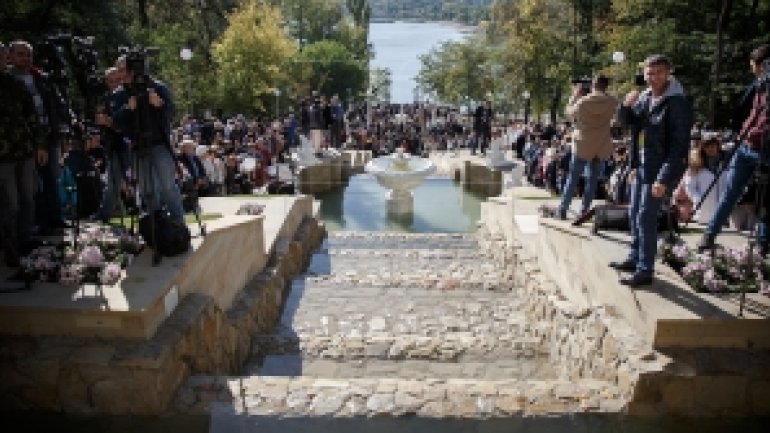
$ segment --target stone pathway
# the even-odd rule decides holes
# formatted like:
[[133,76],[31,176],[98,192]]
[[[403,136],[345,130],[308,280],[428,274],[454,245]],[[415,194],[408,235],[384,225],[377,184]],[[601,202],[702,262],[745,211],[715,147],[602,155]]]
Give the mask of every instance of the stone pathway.
[[241,378],[195,377],[187,382],[176,399],[186,412],[197,405],[214,414],[222,432],[233,417],[350,417],[386,415],[397,417],[410,414],[431,418],[480,418],[556,412],[610,411],[619,392],[615,386],[603,381],[558,382],[559,370],[550,360],[550,350],[543,338],[553,325],[547,321],[531,323],[527,320],[527,299],[518,298],[512,288],[513,280],[483,252],[473,234],[342,233],[330,234],[304,274],[294,281],[279,324],[273,334],[254,336],[251,356]]

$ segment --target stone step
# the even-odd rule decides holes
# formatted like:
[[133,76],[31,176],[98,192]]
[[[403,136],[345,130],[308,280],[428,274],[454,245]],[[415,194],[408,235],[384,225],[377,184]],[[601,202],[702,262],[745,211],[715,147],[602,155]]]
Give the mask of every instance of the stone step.
[[[174,410],[184,413],[212,413],[212,427],[229,419],[217,417],[240,417],[253,419],[250,425],[253,430],[242,430],[231,424],[229,431],[264,431],[255,428],[254,422],[264,416],[287,420],[302,418],[301,422],[316,419],[371,417],[395,417],[413,416],[406,419],[436,419],[450,417],[454,419],[484,419],[515,416],[539,416],[557,413],[618,412],[624,404],[623,396],[616,386],[607,382],[587,379],[572,382],[510,379],[500,380],[472,379],[435,379],[365,378],[333,379],[327,378],[250,376],[232,377],[191,376],[181,387],[173,403]],[[359,431],[365,431],[365,425],[361,425]]]
[[323,248],[334,249],[377,249],[381,250],[396,249],[472,249],[478,248],[478,243],[474,235],[466,234],[420,234],[377,232],[339,232],[330,234],[324,242]]
[[311,357],[305,357],[299,354],[285,354],[283,355],[268,355],[259,363],[248,365],[243,372],[245,375],[332,378],[396,378],[404,379],[453,378],[459,377],[492,380],[503,379],[552,379],[559,376],[553,365],[536,358],[528,359],[523,358],[503,357],[495,359],[473,361],[465,359],[460,362],[442,362],[420,359],[412,359],[396,361],[373,358],[350,360],[322,359]]
[[306,359],[357,360],[369,360],[374,359],[395,361],[408,360],[422,360],[448,362],[493,362],[501,360],[516,360],[542,358],[547,354],[540,338],[534,336],[506,334],[493,336],[487,335],[475,335],[470,332],[449,332],[442,335],[429,336],[407,335],[396,335],[385,333],[368,334],[364,336],[348,336],[336,334],[330,336],[298,335],[287,329],[283,334],[259,335],[252,339],[252,352],[249,364],[260,364],[265,356],[280,355],[299,355]]

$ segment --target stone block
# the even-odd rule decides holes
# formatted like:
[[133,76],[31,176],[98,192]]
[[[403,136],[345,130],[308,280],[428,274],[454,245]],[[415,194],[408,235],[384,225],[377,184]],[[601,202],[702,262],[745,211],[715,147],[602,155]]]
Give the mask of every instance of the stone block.
[[739,376],[697,376],[693,379],[695,386],[695,403],[698,408],[707,412],[726,413],[733,412],[737,409],[743,409],[746,403],[747,378]]
[[693,378],[687,378],[671,377],[662,387],[661,393],[662,397],[662,403],[665,407],[666,412],[676,415],[686,416],[691,413],[695,403],[695,388]]
[[747,392],[748,406],[754,416],[770,416],[770,380],[754,380],[747,384]]

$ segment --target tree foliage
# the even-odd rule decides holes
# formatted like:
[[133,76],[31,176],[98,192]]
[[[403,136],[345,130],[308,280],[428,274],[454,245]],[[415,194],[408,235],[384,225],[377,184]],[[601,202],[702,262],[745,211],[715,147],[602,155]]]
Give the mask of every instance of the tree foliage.
[[295,93],[300,94],[307,94],[316,89],[326,95],[336,94],[344,98],[347,93],[347,89],[351,89],[352,94],[359,94],[365,89],[367,80],[367,70],[364,62],[355,58],[347,48],[338,42],[334,41],[320,41],[307,46],[302,52],[297,52],[292,61],[296,86]]
[[286,81],[287,63],[294,53],[294,46],[291,40],[287,38],[280,26],[281,20],[280,10],[259,0],[247,0],[234,12],[227,17],[228,26],[220,38],[213,44],[212,53],[216,66],[216,82],[210,84],[218,86],[219,104],[224,110],[251,113],[265,109],[268,99],[273,93],[273,89],[278,88]]

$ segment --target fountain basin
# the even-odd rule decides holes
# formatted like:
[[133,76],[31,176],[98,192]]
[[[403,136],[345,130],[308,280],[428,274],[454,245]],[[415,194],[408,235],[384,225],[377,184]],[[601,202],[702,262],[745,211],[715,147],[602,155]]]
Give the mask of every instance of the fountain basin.
[[420,185],[426,177],[434,173],[436,168],[432,161],[424,158],[416,157],[399,152],[394,154],[373,159],[365,167],[365,171],[375,176],[380,185],[390,190],[388,197],[388,212],[397,215],[410,214],[413,210],[413,198],[410,191]]

